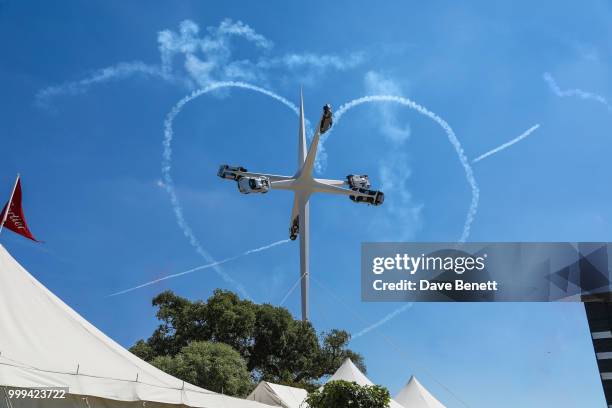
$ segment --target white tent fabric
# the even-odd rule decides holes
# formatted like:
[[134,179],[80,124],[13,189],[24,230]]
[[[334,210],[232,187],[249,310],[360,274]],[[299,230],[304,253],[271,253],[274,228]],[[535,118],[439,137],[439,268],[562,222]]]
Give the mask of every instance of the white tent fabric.
[[445,408],[445,406],[440,402],[413,376],[412,376],[409,381],[395,397],[395,400],[406,408]]
[[327,382],[337,380],[342,380],[355,382],[361,386],[370,385],[374,385],[355,365],[348,357],[334,374],[329,378]]
[[[327,382],[332,381],[339,380],[343,380],[347,381],[354,382],[361,386],[374,385],[359,369],[348,357],[334,374],[329,378]],[[391,408],[404,408],[402,405],[398,404],[394,399],[391,399],[389,406]],[[405,408],[408,408],[413,408],[406,406]]]
[[[163,372],[135,356],[101,332],[58,298],[31,275],[0,245],[0,387],[68,387],[71,397],[61,406],[83,406],[78,396],[90,396],[98,401],[107,400],[97,406],[129,406],[119,401],[145,401],[205,408],[270,408],[257,402],[225,396],[184,382]],[[50,401],[36,403],[31,400],[30,406],[52,406]],[[0,390],[0,400],[4,396]]]
[[285,408],[307,408],[306,404],[302,405],[308,394],[306,390],[298,388],[261,381],[258,385],[247,398],[247,399],[271,405],[278,406]]

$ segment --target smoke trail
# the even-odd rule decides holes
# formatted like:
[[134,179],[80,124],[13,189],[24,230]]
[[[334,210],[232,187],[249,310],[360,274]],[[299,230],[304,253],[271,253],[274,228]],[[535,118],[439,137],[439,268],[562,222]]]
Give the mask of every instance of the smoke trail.
[[[299,115],[299,108],[286,99],[266,89],[242,82],[230,81],[232,82],[220,82],[212,84],[204,88],[197,90],[186,96],[176,103],[169,113],[168,113],[164,122],[164,132],[162,162],[162,172],[163,186],[169,195],[172,207],[179,227],[191,245],[199,255],[203,257],[219,276],[226,282],[236,287],[243,297],[250,299],[245,288],[226,273],[219,267],[219,263],[203,248],[184,217],[183,210],[177,195],[173,179],[171,175],[172,163],[172,143],[174,135],[173,128],[173,122],[185,105],[197,98],[218,89],[227,88],[241,88],[257,92],[270,97],[280,102]],[[270,246],[260,248],[250,251],[257,252],[265,249]],[[270,245],[272,246],[289,241],[280,241]]]
[[355,339],[364,335],[386,323],[391,320],[398,315],[404,312],[412,307],[414,303],[408,303],[390,313],[377,322],[363,329],[354,335],[351,335],[352,339]]
[[612,107],[605,97],[589,92],[579,89],[575,89],[561,90],[560,88],[550,73],[546,72],[543,75],[543,79],[547,82],[552,92],[559,97],[570,97],[574,96],[582,99],[589,100],[593,100],[602,104],[606,106],[609,111],[612,111]]
[[[436,114],[407,98],[398,96],[388,95],[371,95],[355,99],[342,105],[334,115],[336,126],[344,114],[351,109],[361,104],[377,102],[394,102],[412,109],[436,122],[445,132],[450,142],[453,146],[456,152],[460,162],[464,169],[466,179],[471,189],[472,196],[470,206],[466,215],[464,226],[459,242],[465,242],[469,236],[472,224],[477,210],[479,199],[479,189],[473,173],[473,170],[456,135],[448,123]],[[329,137],[329,131],[325,140]]]
[[157,77],[163,80],[170,81],[178,81],[175,77],[161,67],[154,65],[149,65],[139,61],[132,62],[124,62],[94,71],[89,77],[77,81],[67,82],[58,85],[50,86],[39,91],[36,95],[36,100],[39,105],[44,106],[50,98],[63,94],[74,95],[80,94],[85,92],[94,85],[114,79],[124,79],[135,74],[140,74],[146,77]]
[[517,137],[513,139],[508,142],[501,145],[496,148],[489,151],[479,156],[471,162],[474,163],[478,162],[483,159],[501,151],[511,146],[525,138],[529,136],[529,135],[540,127],[540,124],[536,124],[523,133]]
[[287,240],[281,240],[262,247],[246,251],[241,254],[218,261],[192,268],[188,270],[181,272],[165,276],[142,284],[134,287],[110,294],[106,297],[111,297],[123,294],[145,287],[158,283],[165,280],[171,279],[192,273],[198,271],[206,269],[218,267],[218,266],[238,259],[248,255],[272,248],[273,247],[289,242],[291,240],[285,239]]
[[283,305],[289,297],[293,292],[298,285],[302,280],[306,274],[306,272],[305,272],[297,279],[289,290],[285,295],[279,304],[279,306],[283,306]]

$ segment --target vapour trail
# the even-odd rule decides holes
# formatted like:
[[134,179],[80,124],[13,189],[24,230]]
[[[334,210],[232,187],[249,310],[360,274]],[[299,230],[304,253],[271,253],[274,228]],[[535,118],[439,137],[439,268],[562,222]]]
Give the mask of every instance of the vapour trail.
[[[162,162],[162,174],[163,186],[169,195],[171,203],[175,216],[178,225],[189,242],[199,255],[203,257],[213,270],[226,282],[236,287],[243,297],[251,299],[244,287],[221,269],[218,262],[203,248],[193,231],[185,219],[182,206],[177,196],[174,182],[171,174],[172,164],[172,142],[174,137],[173,126],[174,120],[188,103],[198,98],[215,90],[226,88],[238,88],[250,90],[270,97],[280,102],[299,116],[299,111],[298,107],[286,99],[268,90],[257,86],[242,82],[230,81],[214,83],[204,88],[194,91],[177,102],[171,110],[166,116],[164,123],[164,132]],[[288,242],[286,239],[252,251],[258,252],[269,247]]]
[[66,82],[59,85],[50,86],[39,91],[36,95],[37,104],[44,105],[52,97],[64,94],[74,95],[82,93],[92,86],[113,79],[123,79],[135,74],[140,74],[149,77],[156,77],[168,81],[179,81],[162,67],[154,65],[149,65],[139,61],[123,62],[95,71],[90,77],[76,81]]
[[202,270],[217,267],[220,265],[236,260],[254,253],[260,252],[291,241],[287,239],[285,240],[281,240],[262,247],[246,251],[241,254],[203,265],[192,268],[185,271],[169,275],[141,284],[137,286],[113,293],[106,297],[111,297],[123,294],[158,283],[162,281],[178,277]]
[[357,333],[351,336],[353,340],[354,339],[362,336],[366,334],[384,324],[393,319],[393,318],[409,309],[413,306],[413,303],[408,303],[388,314],[380,320],[373,324],[363,329]]
[[289,297],[304,277],[306,273],[303,273],[294,283],[287,293],[285,295],[279,304],[279,306],[283,306],[285,302]]
[[466,179],[471,189],[472,196],[470,206],[466,215],[464,226],[459,242],[465,242],[469,236],[472,224],[477,210],[479,199],[479,189],[472,168],[460,142],[452,129],[448,123],[436,114],[422,106],[405,97],[390,95],[371,95],[355,99],[342,105],[334,115],[335,125],[339,122],[343,115],[351,109],[361,104],[377,102],[393,102],[410,108],[431,119],[439,125],[445,132],[450,142],[453,146],[456,152],[460,162],[464,169]]
[[546,72],[543,75],[544,80],[546,81],[550,88],[553,93],[559,97],[576,97],[587,100],[593,100],[602,104],[605,105],[608,110],[612,112],[612,105],[608,102],[606,98],[600,95],[585,91],[577,88],[575,89],[561,90],[555,80],[550,73]]
[[474,159],[473,159],[472,163],[480,162],[481,160],[501,151],[507,148],[524,139],[540,127],[540,124],[536,124],[517,137],[481,155]]

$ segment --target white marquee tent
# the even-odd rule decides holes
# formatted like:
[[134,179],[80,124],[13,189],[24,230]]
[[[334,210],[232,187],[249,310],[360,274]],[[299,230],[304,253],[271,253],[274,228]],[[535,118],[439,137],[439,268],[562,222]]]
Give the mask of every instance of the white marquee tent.
[[395,397],[395,400],[405,407],[408,408],[445,408],[445,406],[441,403],[424,387],[420,383],[413,375],[408,382]]
[[302,406],[303,401],[305,400],[308,394],[306,390],[298,388],[261,381],[258,385],[247,398],[247,399],[271,405],[278,406],[285,408],[303,408],[307,405]]
[[[163,372],[133,355],[93,326],[58,298],[26,271],[4,248],[0,245],[0,388],[0,407],[34,407],[129,408],[138,407],[167,408],[170,404],[180,407],[221,408],[271,408],[261,403],[225,396],[184,382]],[[36,387],[69,387],[69,397],[63,400],[7,399],[10,388],[31,388]]]
[[[329,378],[327,382],[337,380],[342,380],[354,382],[361,386],[370,385],[374,385],[355,365],[348,357],[334,374]],[[389,405],[390,408],[414,408],[411,406],[406,406],[404,407],[394,400],[392,398]]]

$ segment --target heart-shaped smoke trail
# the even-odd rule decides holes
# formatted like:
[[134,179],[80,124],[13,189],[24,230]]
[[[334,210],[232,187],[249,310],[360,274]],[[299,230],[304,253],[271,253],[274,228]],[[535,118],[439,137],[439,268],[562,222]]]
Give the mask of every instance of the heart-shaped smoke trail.
[[[202,270],[211,268],[226,282],[236,287],[243,297],[251,299],[244,286],[238,282],[220,268],[222,264],[289,242],[289,240],[281,240],[246,252],[217,262],[202,246],[185,219],[182,207],[178,198],[171,173],[172,167],[172,142],[174,137],[173,122],[185,105],[197,98],[219,89],[228,88],[238,88],[250,90],[270,97],[280,102],[299,116],[299,108],[283,97],[269,90],[250,84],[242,82],[231,81],[229,82],[219,82],[193,92],[176,103],[166,117],[164,124],[162,171],[163,186],[169,195],[173,210],[179,227],[194,249],[206,260],[207,264],[192,268],[186,271],[165,276],[137,286],[111,294],[110,296],[122,294],[169,279]],[[467,179],[472,191],[472,201],[465,222],[460,241],[464,242],[469,235],[471,226],[478,204],[479,191],[470,165],[454,132],[447,122],[434,113],[404,97],[388,95],[373,95],[359,98],[342,105],[335,114],[336,125],[345,113],[354,107],[365,103],[382,102],[395,102],[415,110],[433,120],[442,127],[454,147],[465,170]]]

